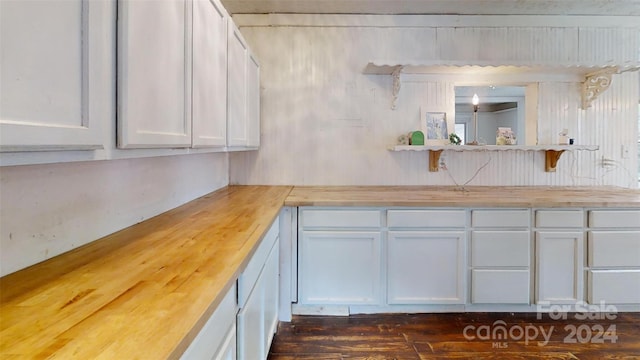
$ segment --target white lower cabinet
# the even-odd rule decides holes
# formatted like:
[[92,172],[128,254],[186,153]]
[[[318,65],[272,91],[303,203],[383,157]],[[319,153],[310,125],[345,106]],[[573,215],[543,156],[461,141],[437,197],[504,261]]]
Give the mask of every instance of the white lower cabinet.
[[227,293],[214,312],[193,341],[180,358],[186,360],[218,359],[231,360],[235,359],[236,314],[237,312],[236,293],[236,286],[234,285]]
[[388,233],[387,282],[387,304],[464,304],[465,300],[464,281],[464,275],[466,260],[464,251],[466,238],[464,231],[394,231]]
[[595,209],[588,212],[588,270],[587,295],[589,303],[596,304],[603,302],[609,304],[623,304],[636,305],[640,304],[640,209]]
[[[588,255],[589,266],[588,279],[588,302],[595,304],[602,302],[610,304],[640,304],[640,230],[596,230],[588,232],[588,244],[589,248]],[[613,215],[606,214],[617,223],[615,224],[640,227],[640,223],[626,223],[619,224],[621,220]]]
[[236,328],[235,323],[228,333],[223,344],[218,353],[213,359],[216,360],[237,360],[237,351],[236,340],[237,342],[236,333]]
[[598,304],[602,302],[609,304],[640,304],[640,269],[632,270],[590,270],[589,275],[589,289],[588,296],[590,304]]
[[[483,230],[471,231],[471,303],[476,304],[530,304],[531,276],[530,270],[531,248],[530,234],[529,230]],[[515,225],[522,226],[528,217],[526,213],[520,210],[514,213],[510,213],[506,211],[497,211],[493,215],[491,210],[487,211],[481,210],[481,215],[471,217],[476,226],[482,227],[484,220],[488,221],[487,225],[494,226],[500,224],[507,227],[513,223],[507,222],[500,223],[499,219],[512,221],[516,220]]]
[[583,244],[584,236],[582,231],[537,231],[536,236],[536,302],[562,303],[573,304],[583,300],[584,248]]
[[595,305],[601,302],[638,306],[640,302],[640,209],[612,209],[552,208],[548,209],[496,208],[479,209],[459,208],[342,208],[304,207],[299,210],[298,227],[298,309],[303,313],[307,311],[322,312],[325,305],[353,305],[349,310],[368,312],[409,311],[456,311],[488,309],[492,311],[532,310],[535,303],[573,305],[585,300]]
[[262,259],[264,265],[252,289],[248,294],[237,316],[237,355],[239,360],[258,360],[267,358],[272,339],[277,327],[278,309],[279,240],[271,244],[271,248],[266,260]]
[[471,301],[475,304],[529,304],[529,282],[530,274],[528,269],[474,269],[471,276],[472,278]]
[[362,304],[378,304],[380,300],[381,262],[381,237],[380,232],[366,231],[302,231],[299,247],[299,303],[304,304],[339,304],[343,305]]

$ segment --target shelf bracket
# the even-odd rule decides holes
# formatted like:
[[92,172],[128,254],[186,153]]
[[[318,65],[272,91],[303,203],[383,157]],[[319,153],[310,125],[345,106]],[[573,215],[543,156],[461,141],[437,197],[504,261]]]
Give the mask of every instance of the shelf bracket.
[[609,67],[586,75],[585,80],[582,85],[582,109],[585,110],[590,107],[592,102],[601,94],[608,89],[611,83],[612,75],[618,73],[619,71],[618,67]]
[[393,70],[392,75],[393,82],[392,95],[391,109],[394,110],[396,109],[397,101],[401,86],[400,77],[401,73],[405,66],[399,65]]
[[561,156],[564,151],[565,150],[545,150],[545,171],[548,172],[556,172],[556,169],[557,163]]
[[432,172],[438,172],[439,170],[439,164],[440,156],[443,151],[444,150],[429,150],[429,171]]

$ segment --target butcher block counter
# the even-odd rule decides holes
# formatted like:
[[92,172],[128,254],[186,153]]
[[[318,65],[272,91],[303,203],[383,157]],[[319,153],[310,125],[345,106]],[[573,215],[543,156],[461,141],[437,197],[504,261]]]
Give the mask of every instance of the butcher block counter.
[[217,191],[172,210],[67,253],[0,279],[0,358],[119,359],[153,359],[178,358],[190,343],[244,268],[262,237],[277,216],[291,187],[257,186],[232,186]]
[[178,358],[191,342],[243,270],[267,230],[284,206],[364,206],[479,207],[609,207],[640,208],[640,191],[615,188],[537,187],[476,187],[380,186],[300,187],[282,186],[230,186],[79,248],[0,279],[0,354],[2,358],[121,359],[143,358],[147,359]]
[[284,203],[288,206],[412,206],[429,207],[543,207],[547,208],[564,207],[629,207],[633,208],[640,207],[640,190],[611,187],[500,187],[472,186],[461,188],[450,186],[295,186]]

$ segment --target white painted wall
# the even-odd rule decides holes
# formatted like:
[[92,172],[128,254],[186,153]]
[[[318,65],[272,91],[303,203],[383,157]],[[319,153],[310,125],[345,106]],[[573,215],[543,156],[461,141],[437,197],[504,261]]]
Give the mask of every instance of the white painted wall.
[[[416,80],[416,76],[404,76],[396,111],[390,109],[392,81],[390,76],[362,74],[367,62],[378,59],[421,60],[452,62],[563,66],[582,65],[634,64],[638,62],[639,37],[637,28],[603,28],[587,18],[580,18],[581,23],[573,25],[571,19],[554,23],[554,27],[543,26],[545,18],[527,17],[518,24],[507,16],[509,27],[500,27],[501,18],[491,17],[492,22],[482,25],[483,17],[446,17],[455,28],[438,17],[356,16],[255,15],[240,18],[241,30],[261,62],[262,100],[262,141],[260,151],[232,154],[230,158],[230,182],[243,184],[360,185],[376,184],[387,185],[408,184],[417,185],[467,183],[474,185],[600,185],[637,186],[632,175],[637,166],[635,139],[637,132],[638,73],[630,72],[614,76],[612,87],[597,100],[589,110],[581,110],[579,83],[547,82],[540,83],[538,143],[556,143],[558,131],[566,127],[579,144],[600,144],[600,151],[567,153],[560,160],[557,173],[544,173],[544,154],[540,152],[459,153],[445,152],[444,157],[450,172],[429,173],[427,152],[389,152],[387,146],[394,144],[398,135],[419,128],[419,108],[426,105],[433,111],[453,112],[453,80],[445,77]],[[603,156],[616,161],[616,166],[607,169],[599,165]],[[621,144],[629,145],[632,152],[628,159],[621,158]],[[606,56],[599,50],[606,43]],[[473,180],[474,173],[486,164]]]
[[171,156],[149,158],[0,167],[0,275],[5,275],[72,249],[176,207],[228,184],[228,155],[223,153]]

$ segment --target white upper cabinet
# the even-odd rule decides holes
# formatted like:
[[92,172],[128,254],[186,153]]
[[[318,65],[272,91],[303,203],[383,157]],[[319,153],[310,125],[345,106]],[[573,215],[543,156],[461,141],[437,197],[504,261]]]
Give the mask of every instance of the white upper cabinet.
[[192,116],[193,136],[192,147],[226,147],[227,97],[227,19],[228,15],[218,0],[194,0],[193,5],[193,51]]
[[248,138],[247,129],[247,73],[248,51],[247,45],[238,28],[230,20],[228,28],[228,135],[227,142],[229,146],[246,146]]
[[86,150],[102,148],[101,127],[102,117],[108,116],[100,108],[100,102],[106,101],[104,94],[108,92],[110,82],[108,78],[110,49],[104,38],[108,30],[110,4],[104,1],[52,0],[48,1],[0,1],[0,40],[2,55],[0,65],[0,151]]
[[241,150],[249,148],[257,148],[260,144],[260,65],[249,49],[246,42],[233,22],[229,21],[228,32],[228,103],[227,124],[228,128],[227,143],[231,150]]
[[167,0],[163,1],[118,1],[118,148],[142,148],[191,147],[190,86],[190,33],[187,26],[189,22],[190,11],[187,0]]

